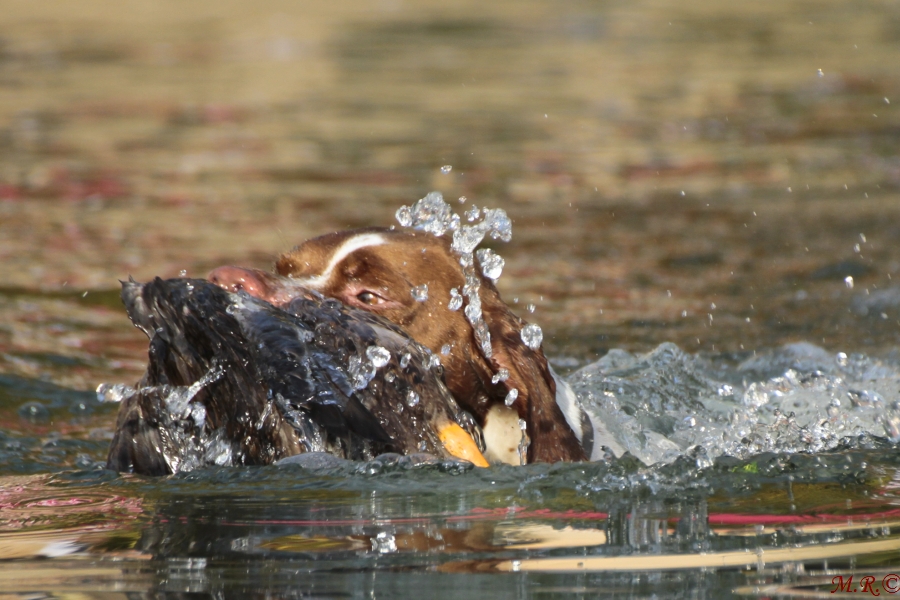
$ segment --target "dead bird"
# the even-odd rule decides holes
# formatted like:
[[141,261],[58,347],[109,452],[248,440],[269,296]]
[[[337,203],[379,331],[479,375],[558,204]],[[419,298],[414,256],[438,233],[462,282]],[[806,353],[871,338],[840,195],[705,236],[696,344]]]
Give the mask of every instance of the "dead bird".
[[124,392],[106,467],[114,470],[159,475],[214,465],[262,465],[305,452],[323,452],[354,460],[367,460],[388,451],[404,454],[427,453],[444,458],[461,458],[482,466],[488,466],[475,441],[481,435],[471,417],[460,409],[432,364],[429,351],[388,320],[307,290],[276,306],[245,293],[231,293],[205,280],[156,279],[148,283],[124,282],[122,296],[130,319],[150,337],[148,369],[137,386]]

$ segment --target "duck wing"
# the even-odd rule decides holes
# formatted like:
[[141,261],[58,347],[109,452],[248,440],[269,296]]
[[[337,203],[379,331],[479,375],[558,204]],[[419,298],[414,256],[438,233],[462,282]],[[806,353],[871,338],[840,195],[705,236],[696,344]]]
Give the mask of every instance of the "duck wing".
[[285,457],[309,451],[326,451],[346,459],[369,459],[384,451],[423,452],[449,457],[440,434],[450,422],[470,425],[443,383],[439,369],[431,368],[430,353],[386,320],[312,293],[296,299],[282,309],[243,293],[234,294],[204,280],[158,279],[143,284],[132,281],[123,283],[122,299],[131,320],[150,337],[148,368],[140,383],[123,398],[107,466],[112,469],[152,474],[174,473],[209,465],[268,464]]

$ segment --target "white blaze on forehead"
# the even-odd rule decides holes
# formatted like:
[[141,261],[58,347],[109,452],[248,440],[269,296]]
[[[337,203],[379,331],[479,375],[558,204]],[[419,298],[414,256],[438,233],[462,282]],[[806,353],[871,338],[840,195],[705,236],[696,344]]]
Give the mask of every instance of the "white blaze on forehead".
[[321,290],[329,281],[336,267],[346,258],[354,252],[362,248],[381,245],[387,242],[383,235],[378,233],[366,233],[352,236],[346,240],[334,250],[328,263],[323,271],[317,275],[305,278],[294,280],[299,284],[315,290]]

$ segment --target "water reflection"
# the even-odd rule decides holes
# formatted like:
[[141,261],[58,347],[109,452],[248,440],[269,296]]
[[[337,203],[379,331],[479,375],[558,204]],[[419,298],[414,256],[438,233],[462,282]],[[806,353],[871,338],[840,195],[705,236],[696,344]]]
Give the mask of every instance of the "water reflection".
[[[848,486],[794,483],[810,476],[813,457],[804,462],[780,456],[781,467],[768,476],[744,475],[743,491],[729,473],[750,471],[720,464],[697,477],[685,466],[654,470],[596,465],[540,466],[470,471],[452,476],[433,468],[392,469],[370,476],[339,470],[309,471],[291,466],[207,471],[160,480],[115,477],[109,474],[5,479],[2,506],[4,558],[20,560],[0,568],[4,589],[10,592],[139,591],[157,594],[198,593],[212,597],[251,593],[303,594],[320,587],[325,594],[389,596],[397,586],[410,586],[406,593],[436,585],[438,574],[453,575],[453,585],[428,592],[447,598],[466,590],[480,597],[500,591],[507,597],[617,590],[619,595],[633,597],[693,588],[710,597],[726,596],[738,585],[750,596],[774,589],[821,585],[823,573],[849,573],[846,567],[877,564],[898,552],[900,513],[891,483],[881,484],[876,473],[848,499]],[[635,482],[657,480],[657,486],[635,483],[628,491],[576,492],[570,482],[587,480],[610,487],[624,476]],[[888,474],[896,472],[896,460],[886,460],[877,453],[860,453],[849,459]],[[847,460],[847,455],[832,455],[832,468]]]

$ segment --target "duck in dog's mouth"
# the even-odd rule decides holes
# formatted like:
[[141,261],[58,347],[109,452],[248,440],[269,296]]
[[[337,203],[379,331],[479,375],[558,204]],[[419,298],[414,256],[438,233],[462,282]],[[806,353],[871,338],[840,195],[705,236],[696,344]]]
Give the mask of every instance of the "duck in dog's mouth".
[[[442,363],[446,385],[462,408],[472,414],[483,431],[488,461],[521,465],[520,447],[525,433],[529,441],[525,463],[589,460],[594,452],[593,426],[569,387],[552,372],[538,340],[523,335],[528,326],[503,302],[492,280],[484,275],[480,263],[491,255],[469,258],[472,268],[466,269],[448,238],[421,231],[369,228],[328,234],[305,242],[276,259],[274,273],[229,266],[214,269],[207,280],[231,292],[244,292],[278,307],[288,304],[295,296],[313,290],[350,306],[377,314],[400,326],[409,336],[432,351]],[[465,295],[466,306],[478,304],[477,319],[461,305]]]

